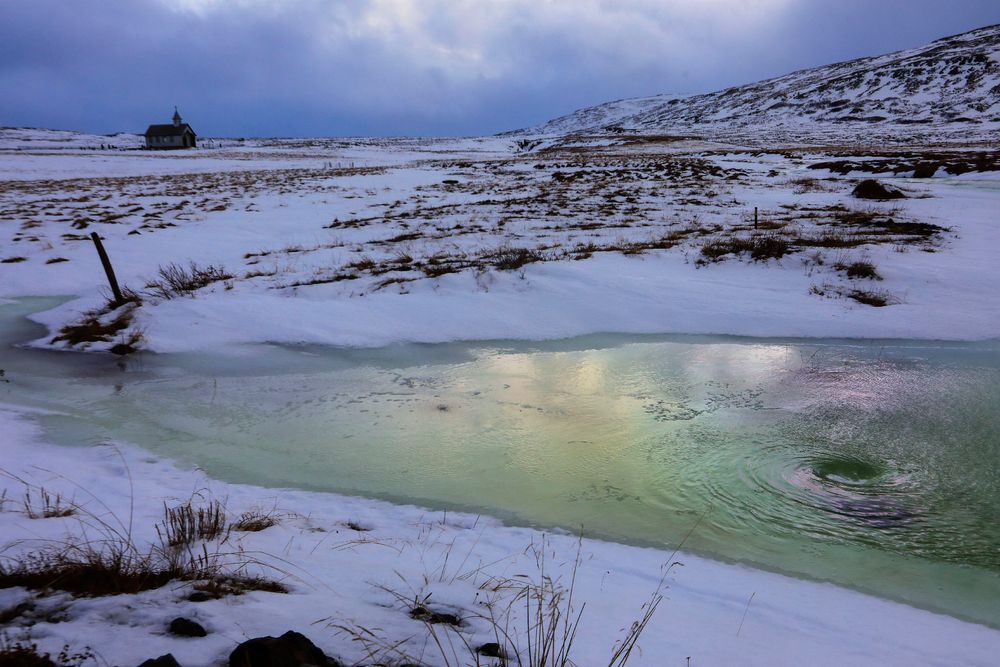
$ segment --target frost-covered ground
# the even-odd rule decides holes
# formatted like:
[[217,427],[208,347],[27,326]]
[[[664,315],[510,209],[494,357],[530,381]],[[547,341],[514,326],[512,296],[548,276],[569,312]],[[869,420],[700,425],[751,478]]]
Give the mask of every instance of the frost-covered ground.
[[[38,597],[22,588],[0,589],[0,607],[8,634],[16,638],[24,625],[42,650],[56,653],[65,643],[78,650],[90,645],[108,665],[130,665],[170,652],[186,667],[222,664],[235,646],[248,638],[299,630],[344,664],[371,664],[373,654],[393,665],[404,659],[423,664],[476,664],[468,650],[496,640],[491,615],[525,645],[523,601],[513,602],[526,585],[540,582],[543,573],[568,590],[578,558],[573,609],[583,613],[572,655],[578,665],[606,665],[615,644],[659,589],[665,596],[642,636],[632,665],[721,665],[992,665],[1000,648],[1000,632],[842,589],[690,556],[504,526],[489,517],[449,514],[349,497],[292,490],[272,490],[222,483],[126,447],[67,448],[44,444],[22,408],[0,408],[7,495],[0,513],[0,535],[19,541],[3,550],[5,564],[21,555],[85,540],[92,546],[128,533],[140,552],[159,544],[165,506],[208,507],[212,500],[224,501],[228,523],[249,511],[276,518],[276,524],[259,532],[232,531],[225,539],[196,540],[191,549],[218,558],[227,572],[247,563],[244,573],[258,573],[284,583],[288,593],[253,592],[197,602],[190,600],[193,583],[177,582],[139,594],[78,598],[60,592]],[[196,620],[210,632],[204,639],[177,638],[166,631],[171,620],[180,616]],[[431,612],[458,616],[461,626],[429,625],[409,614],[419,603]],[[36,518],[43,512],[42,489],[76,512],[66,517]]]
[[[263,341],[373,346],[402,341],[560,337],[593,332],[678,332],[817,337],[984,339],[1000,336],[998,185],[996,154],[963,147],[870,151],[856,147],[750,149],[704,141],[652,137],[518,143],[519,139],[256,141],[181,153],[43,147],[9,136],[0,152],[0,297],[76,295],[63,306],[35,317],[51,330],[37,345],[99,350],[122,344],[163,352]],[[28,519],[21,501],[26,487],[11,478],[0,520],[8,557],[81,532],[81,516],[132,518],[138,544],[154,543],[164,504],[223,498],[231,518],[255,508],[276,513],[278,525],[207,548],[265,564],[263,572],[286,581],[290,594],[254,593],[197,603],[187,601],[188,583],[130,596],[73,600],[60,593],[34,602],[32,634],[48,649],[91,644],[111,664],[128,664],[171,650],[183,665],[216,664],[243,638],[298,629],[347,662],[365,657],[365,647],[335,626],[364,627],[429,663],[444,663],[426,625],[410,618],[404,602],[432,593],[429,604],[467,619],[460,630],[472,645],[491,640],[483,603],[492,587],[521,575],[538,578],[541,533],[475,517],[443,515],[355,498],[227,485],[121,446],[129,470],[108,448],[61,450],[41,442],[19,407],[2,413],[4,469],[84,506],[74,517]],[[637,664],[807,664],[991,664],[1000,649],[998,632],[843,590],[682,555],[668,578],[667,596],[642,639]],[[601,664],[622,629],[639,616],[672,556],[660,551],[583,541],[576,599],[587,604],[578,639],[579,665]],[[121,282],[134,292],[129,305],[109,308],[104,276],[88,234],[101,234]],[[888,201],[857,200],[849,193],[874,163],[877,178],[901,187],[907,198]],[[546,568],[567,578],[578,549],[574,537],[547,537]],[[213,632],[204,640],[179,640],[163,634],[164,624],[178,614],[195,616]],[[0,610],[16,607],[28,594],[21,589],[0,590]],[[906,178],[927,161],[941,165],[933,179]],[[170,275],[194,289],[171,288]],[[841,175],[845,160],[863,165]]]

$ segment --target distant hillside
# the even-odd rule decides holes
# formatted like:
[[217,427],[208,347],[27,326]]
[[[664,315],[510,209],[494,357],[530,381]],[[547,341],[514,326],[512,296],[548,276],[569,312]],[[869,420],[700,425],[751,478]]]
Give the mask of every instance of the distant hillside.
[[144,138],[140,135],[125,133],[118,133],[111,135],[95,135],[63,130],[0,127],[0,149],[16,149],[23,150],[42,149],[46,150],[61,149],[83,149],[104,147],[125,148],[136,148],[144,145]]
[[617,101],[578,111],[523,132],[533,134],[603,133],[627,131],[646,133],[697,132],[715,136],[764,134],[806,138],[853,136],[860,138],[883,137],[926,139],[958,139],[966,137],[996,141],[1000,125],[1000,24],[931,42],[924,47],[795,72],[786,76],[708,94],[685,97],[666,95]]

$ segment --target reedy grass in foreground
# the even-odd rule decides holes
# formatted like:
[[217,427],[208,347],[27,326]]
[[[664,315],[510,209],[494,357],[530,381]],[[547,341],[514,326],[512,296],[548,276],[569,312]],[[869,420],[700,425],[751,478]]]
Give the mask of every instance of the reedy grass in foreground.
[[[453,609],[433,605],[431,594],[423,591],[434,577],[425,576],[422,590],[403,593],[383,584],[375,586],[394,597],[414,619],[422,622],[426,634],[422,639],[416,635],[402,638],[387,638],[382,631],[355,624],[327,620],[327,624],[362,646],[368,660],[375,664],[440,664],[446,667],[482,666],[513,667],[572,667],[578,664],[579,656],[574,650],[580,626],[587,604],[576,599],[577,574],[582,561],[582,537],[578,542],[576,555],[566,581],[550,573],[549,561],[556,556],[544,535],[541,544],[530,544],[523,553],[533,556],[537,570],[537,576],[489,577],[479,586],[485,611],[474,610],[463,616],[452,613]],[[594,656],[587,656],[587,665],[605,664],[609,667],[624,667],[638,650],[638,643],[663,599],[668,575],[675,565],[676,549],[663,567],[660,580],[647,601],[641,605],[638,616],[610,646],[606,662]],[[478,646],[470,639],[468,631],[472,625],[485,626],[494,640]],[[462,572],[460,565],[450,582],[467,579],[482,568]],[[700,518],[685,537],[684,542],[700,522]],[[450,556],[450,545],[444,558]],[[413,648],[422,642],[422,649]],[[441,578],[446,566],[441,566]],[[427,658],[428,651],[435,660]]]
[[25,513],[33,519],[39,511],[31,501],[32,494],[42,497],[42,516],[66,518],[75,523],[75,530],[60,540],[38,540],[37,548],[8,556],[4,552],[27,544],[23,540],[5,544],[0,551],[0,588],[20,586],[32,590],[59,590],[83,596],[97,596],[136,593],[161,587],[172,581],[192,582],[194,588],[217,596],[241,593],[250,590],[287,592],[282,584],[259,575],[247,575],[249,567],[264,568],[286,573],[239,549],[223,551],[224,539],[209,548],[209,543],[224,534],[225,522],[223,504],[213,500],[203,507],[194,507],[191,502],[174,508],[165,507],[164,521],[153,526],[160,542],[143,545],[135,539],[133,530],[134,494],[128,518],[119,517],[97,495],[87,492],[96,510],[78,501],[63,505],[59,494],[53,495],[9,472],[0,469],[0,474],[24,486],[26,490]]

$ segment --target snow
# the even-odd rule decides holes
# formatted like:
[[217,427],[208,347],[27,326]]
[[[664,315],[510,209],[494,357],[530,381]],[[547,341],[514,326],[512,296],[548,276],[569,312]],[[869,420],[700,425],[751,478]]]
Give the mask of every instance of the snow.
[[925,144],[937,141],[995,143],[1000,124],[997,90],[997,62],[1000,58],[1000,28],[995,24],[909,50],[798,71],[776,78],[712,93],[683,97],[667,95],[621,100],[583,109],[521,132],[526,135],[555,135],[569,133],[603,133],[613,126],[640,133],[693,133],[718,139],[744,138],[762,147],[780,141],[800,141],[815,145],[883,142]]
[[[563,155],[581,156],[580,145],[543,155],[513,155],[509,139],[441,142],[339,142],[309,149],[285,144],[179,154],[0,153],[0,173],[13,177],[0,192],[0,236],[5,250],[0,265],[0,297],[77,294],[78,298],[38,318],[54,331],[102,303],[107,287],[88,232],[99,229],[121,283],[140,290],[168,263],[223,266],[234,278],[199,289],[194,298],[146,299],[135,320],[150,350],[178,351],[260,341],[364,346],[504,338],[550,339],[596,332],[645,333],[706,333],[766,336],[980,340],[1000,336],[1000,300],[991,288],[1000,278],[991,250],[1000,243],[994,212],[1000,195],[990,171],[954,179],[898,180],[911,197],[891,203],[859,202],[848,196],[856,179],[808,169],[825,154],[757,153],[702,142],[590,147],[592,164],[568,165]],[[794,253],[777,260],[754,262],[734,257],[702,266],[700,246],[727,233],[706,231],[686,236],[674,247],[632,255],[603,251],[577,261],[575,247],[643,242],[696,227],[723,230],[744,222],[755,206],[764,217],[790,216],[803,235],[823,234],[826,222],[796,210],[877,212],[949,228],[933,247],[895,243]],[[549,260],[512,270],[473,265],[473,259],[506,247],[542,248]],[[834,264],[873,261],[884,280],[862,284],[845,280]],[[860,287],[889,293],[892,306],[877,309],[837,296]],[[467,262],[461,270],[430,278],[414,267],[435,257]],[[664,180],[658,167],[696,170]],[[383,270],[351,268],[367,261],[385,264]],[[801,191],[802,179],[820,179],[816,187]],[[392,265],[397,257],[412,257],[413,265]],[[560,174],[580,175],[579,181],[556,181]],[[619,183],[622,167],[631,169],[630,181]],[[324,168],[339,162],[356,168]]]
[[646,97],[624,99],[606,103],[583,109],[550,121],[530,132],[545,135],[555,134],[559,135],[578,131],[582,128],[607,128],[625,120],[676,99],[683,99],[683,95],[665,94]]
[[[80,150],[0,150],[0,261],[0,283],[0,300],[29,295],[74,295],[67,303],[35,316],[51,333],[34,344],[52,347],[51,334],[104,302],[104,275],[87,234],[100,232],[122,283],[140,290],[168,263],[223,266],[233,276],[172,300],[147,296],[132,325],[150,351],[232,350],[241,343],[276,342],[363,346],[479,339],[551,339],[596,332],[734,334],[756,336],[982,340],[1000,336],[997,181],[985,172],[957,179],[897,180],[910,197],[893,203],[856,202],[848,196],[856,180],[808,169],[829,154],[777,146],[767,153],[702,141],[630,144],[614,141],[578,142],[522,155],[511,137],[457,140],[275,140],[173,154]],[[342,496],[225,483],[119,443],[64,448],[47,443],[26,408],[7,406],[0,413],[5,496],[0,524],[8,558],[81,532],[81,515],[132,521],[139,544],[155,544],[164,504],[223,499],[230,517],[255,508],[277,512],[279,525],[207,549],[248,556],[291,587],[289,595],[259,593],[200,603],[186,601],[186,584],[130,596],[72,600],[58,593],[39,602],[46,609],[64,608],[65,621],[38,623],[31,632],[46,651],[91,644],[109,664],[132,664],[169,651],[185,665],[217,664],[242,639],[296,629],[347,662],[363,659],[363,648],[335,626],[378,628],[385,641],[405,640],[406,652],[442,663],[426,630],[383,585],[410,599],[433,593],[433,603],[470,619],[460,630],[472,645],[491,640],[480,588],[489,577],[541,576],[531,548],[540,549],[543,533],[481,517],[447,514]],[[797,665],[821,660],[843,665],[993,664],[1000,647],[998,631],[838,588],[680,554],[667,580],[669,587],[634,664],[730,664]],[[934,242],[817,250],[759,262],[731,256],[718,263],[699,264],[701,245],[741,225],[757,206],[764,221],[792,213],[805,212],[793,225],[813,235],[837,207],[948,227]],[[578,639],[579,665],[600,664],[654,591],[671,553],[584,539],[575,597],[587,605]],[[512,270],[472,265],[437,277],[393,264],[400,256],[468,261],[505,247],[535,248],[548,259]],[[893,305],[878,309],[832,295],[858,286],[833,267],[835,262],[872,261],[884,279],[869,286],[891,293]],[[20,480],[83,505],[77,517],[28,519],[20,503],[26,489]],[[548,570],[568,581],[578,542],[571,534],[545,535]],[[673,232],[686,233],[676,246],[629,255],[607,249],[579,259],[578,244],[619,245],[648,241]],[[164,633],[168,620],[191,615],[213,632],[206,639],[179,641]],[[14,607],[27,592],[0,590],[0,610]],[[389,267],[383,274],[354,267],[368,260]],[[353,279],[330,281],[343,270],[357,272]],[[359,534],[347,522],[372,529]]]
[[[166,353],[261,341],[379,347],[399,342],[435,343],[454,340],[539,339],[567,338],[588,333],[707,333],[786,337],[984,339],[998,336],[1000,304],[982,293],[981,272],[960,271],[960,280],[948,279],[955,266],[936,268],[930,260],[905,270],[903,278],[923,274],[924,285],[915,284],[900,295],[909,301],[894,306],[893,318],[859,304],[833,309],[804,290],[778,283],[761,267],[731,263],[713,270],[695,270],[681,262],[614,257],[593,259],[588,267],[572,264],[538,268],[523,279],[501,276],[484,291],[471,276],[445,278],[436,286],[417,293],[378,293],[361,298],[323,299],[323,289],[309,288],[310,295],[297,299],[269,294],[211,294],[204,298],[171,300],[143,315],[141,322],[151,348]],[[75,306],[68,305],[52,313],[48,323],[64,321]],[[984,251],[977,265],[990,262],[986,246],[972,246]],[[928,319],[928,311],[949,314]],[[887,279],[897,278],[894,272],[887,272]]]
[[[180,582],[140,594],[75,599],[59,592],[36,600],[38,613],[57,612],[58,621],[41,620],[30,629],[41,650],[57,652],[67,643],[74,649],[92,646],[108,664],[134,664],[170,651],[184,666],[218,665],[239,642],[252,637],[298,630],[347,664],[366,658],[364,648],[336,627],[374,628],[384,642],[403,641],[402,649],[433,664],[444,664],[424,624],[409,618],[407,601],[430,596],[427,605],[466,619],[458,630],[472,647],[494,640],[484,603],[495,582],[541,578],[536,553],[543,552],[545,573],[567,586],[579,553],[574,596],[578,610],[585,606],[574,654],[579,665],[604,664],[623,628],[639,617],[667,567],[665,598],[639,642],[641,650],[630,665],[694,664],[796,665],[816,662],[843,665],[991,665],[1000,649],[1000,632],[828,585],[803,581],[697,557],[506,526],[489,517],[437,512],[365,499],[287,489],[266,489],[221,482],[118,443],[61,447],[45,443],[31,410],[4,404],[0,409],[5,499],[0,521],[5,561],[81,534],[86,529],[94,540],[99,522],[129,528],[138,547],[159,544],[155,528],[165,505],[222,500],[229,518],[258,509],[279,518],[279,524],[257,533],[231,533],[226,542],[209,541],[204,548],[230,561],[249,560],[249,571],[280,579],[291,591],[287,594],[255,592],[204,602],[187,601],[190,586]],[[19,500],[29,488],[36,497],[42,488],[79,508],[75,517],[30,519]],[[211,632],[204,639],[179,639],[166,633],[166,625],[178,615],[194,618]],[[10,609],[30,597],[24,589],[0,589],[0,609]],[[434,629],[461,645],[451,630]]]
[[32,128],[18,128],[0,127],[0,149],[39,150],[97,149],[102,146],[123,149],[137,148],[144,145],[144,137],[138,134],[120,133],[109,135],[91,135],[73,131]]

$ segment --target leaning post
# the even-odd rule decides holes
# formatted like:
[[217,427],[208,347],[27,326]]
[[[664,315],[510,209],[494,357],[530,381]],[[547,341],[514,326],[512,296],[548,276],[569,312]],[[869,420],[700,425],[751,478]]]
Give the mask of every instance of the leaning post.
[[91,232],[91,238],[94,243],[103,266],[115,300],[115,306],[119,307],[123,305],[124,301],[110,261],[105,249],[97,232]]

